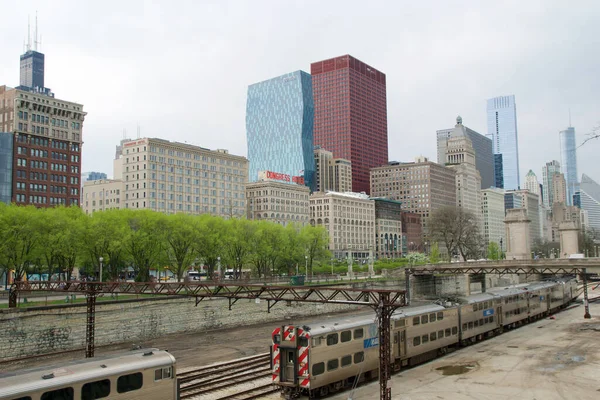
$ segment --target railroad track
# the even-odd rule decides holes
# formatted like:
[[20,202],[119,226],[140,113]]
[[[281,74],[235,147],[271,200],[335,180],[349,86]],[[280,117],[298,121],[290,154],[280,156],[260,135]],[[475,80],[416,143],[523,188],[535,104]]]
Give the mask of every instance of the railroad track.
[[[209,396],[216,399],[227,399],[246,400],[259,398],[267,394],[274,392],[278,389],[270,384],[271,370],[270,366],[269,353],[265,353],[236,360],[188,370],[177,373],[180,386],[180,399],[189,399]],[[226,390],[229,393],[218,393]]]

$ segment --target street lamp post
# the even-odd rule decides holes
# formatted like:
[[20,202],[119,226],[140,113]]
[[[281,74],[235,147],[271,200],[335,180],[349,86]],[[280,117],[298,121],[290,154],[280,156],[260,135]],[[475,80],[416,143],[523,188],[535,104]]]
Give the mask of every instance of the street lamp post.
[[103,263],[104,259],[103,257],[99,257],[99,282],[102,282],[103,267]]
[[335,274],[334,273],[333,263],[334,259],[332,257],[330,261],[331,263],[331,275]]
[[353,260],[352,247],[351,245],[348,245],[348,277],[351,278],[352,278],[353,272],[352,264]]
[[309,256],[305,255],[305,272],[306,278],[308,281],[308,257]]

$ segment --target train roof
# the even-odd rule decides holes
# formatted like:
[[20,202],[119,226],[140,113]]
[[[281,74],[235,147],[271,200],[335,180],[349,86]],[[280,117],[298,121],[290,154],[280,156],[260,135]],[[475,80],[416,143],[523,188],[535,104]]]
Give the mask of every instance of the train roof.
[[396,310],[392,316],[392,318],[396,319],[433,312],[441,311],[446,308],[442,306],[437,304],[429,304],[427,305],[416,306],[410,307],[406,307]]
[[[377,321],[375,313],[365,313],[361,315],[337,318],[333,321],[330,319],[304,325],[304,328],[309,328],[311,335],[319,335],[325,333],[346,329],[349,329],[370,324],[377,324]],[[405,317],[444,310],[445,307],[435,304],[425,304],[427,305],[410,306],[401,308],[395,311],[391,318],[398,319]]]
[[498,295],[492,292],[484,292],[486,293],[481,293],[468,296],[467,296],[463,298],[466,304],[479,303],[477,302],[489,301],[499,297],[498,296]]
[[73,383],[91,380],[113,374],[117,375],[137,370],[175,364],[175,358],[166,351],[153,348],[148,348],[115,355],[110,355],[68,362],[60,365],[48,366],[10,372],[0,374],[0,395],[5,396],[16,395],[25,391],[35,390],[58,386],[66,386]]

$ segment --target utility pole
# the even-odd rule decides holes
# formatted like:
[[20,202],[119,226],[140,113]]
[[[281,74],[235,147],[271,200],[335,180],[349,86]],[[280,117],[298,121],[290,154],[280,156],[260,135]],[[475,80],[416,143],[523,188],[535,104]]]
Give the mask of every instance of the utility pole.
[[390,331],[391,315],[396,307],[390,306],[390,294],[382,291],[379,295],[379,305],[377,309],[378,320],[379,324],[378,328],[379,332],[380,362],[379,371],[380,393],[380,400],[391,400],[391,388],[388,387],[388,383],[391,378],[391,369],[390,360],[391,356],[390,351]]

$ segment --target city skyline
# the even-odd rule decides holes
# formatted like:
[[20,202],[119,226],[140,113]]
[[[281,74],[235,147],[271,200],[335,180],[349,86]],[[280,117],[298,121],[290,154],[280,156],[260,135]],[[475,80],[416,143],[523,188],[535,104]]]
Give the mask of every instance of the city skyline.
[[[0,73],[11,88],[19,84],[19,57],[23,52],[22,43],[27,34],[27,16],[38,10],[39,28],[45,39],[41,51],[45,54],[46,86],[57,89],[57,96],[86,104],[90,116],[86,121],[86,138],[83,150],[83,170],[110,171],[113,144],[122,138],[126,128],[128,137],[135,138],[138,124],[141,128],[141,136],[161,137],[211,148],[227,148],[234,154],[246,155],[244,129],[246,87],[250,84],[297,69],[307,70],[313,62],[339,54],[349,53],[387,73],[389,156],[390,160],[409,161],[421,154],[435,160],[436,141],[421,139],[461,114],[474,130],[485,134],[485,99],[509,93],[516,94],[519,106],[520,179],[530,168],[539,174],[539,166],[550,159],[561,159],[556,127],[568,126],[568,108],[572,108],[572,121],[578,132],[579,144],[598,121],[598,101],[593,94],[598,92],[598,81],[592,73],[600,64],[600,59],[584,55],[599,30],[589,21],[600,14],[600,7],[589,2],[585,19],[569,7],[554,3],[520,5],[516,14],[514,8],[443,6],[431,11],[422,5],[396,6],[376,7],[367,14],[353,3],[348,3],[344,11],[347,22],[331,20],[325,16],[339,8],[335,3],[323,5],[323,16],[311,15],[309,6],[280,5],[270,2],[258,2],[253,8],[240,2],[238,7],[221,4],[196,6],[188,5],[173,10],[157,5],[123,5],[123,15],[131,13],[131,21],[112,16],[110,32],[99,21],[105,13],[103,7],[66,2],[51,5],[40,2],[25,2],[2,27],[3,56],[0,62]],[[600,172],[593,168],[593,154],[599,146],[593,141],[578,149],[578,170],[600,180]],[[511,15],[503,23],[512,36],[492,51],[486,44],[504,35],[490,22]],[[62,14],[62,6],[67,7],[83,28],[51,24]],[[187,52],[191,58],[174,72],[172,59],[177,55],[199,45],[205,50],[197,53]],[[477,23],[480,30],[479,38],[472,38],[467,28],[456,30],[456,19]],[[350,22],[365,18],[371,30],[369,36],[353,32]],[[578,29],[567,32],[555,32],[552,21],[559,17]],[[314,25],[328,32],[344,33],[319,42],[320,33],[310,31]],[[374,44],[371,37],[403,37],[392,46],[384,43]],[[538,48],[540,38],[554,42],[553,49]],[[233,56],[251,60],[242,68],[238,68]],[[307,38],[294,46],[284,46],[298,35]],[[436,22],[434,32],[422,23],[430,18]],[[391,21],[408,17],[406,24],[401,28]],[[212,21],[226,18],[229,22],[222,28]],[[266,18],[264,12],[268,9],[281,18]],[[174,92],[181,101],[164,101]],[[158,57],[153,57],[157,48],[169,49]],[[441,34],[444,26],[453,26],[453,32]],[[206,15],[198,25],[191,16]],[[523,23],[534,15],[537,24]],[[454,57],[457,48],[467,57]],[[78,61],[77,69],[71,66],[74,56]],[[434,62],[444,57],[444,65]],[[409,56],[413,63],[402,62]],[[176,24],[177,30],[165,29]]]

